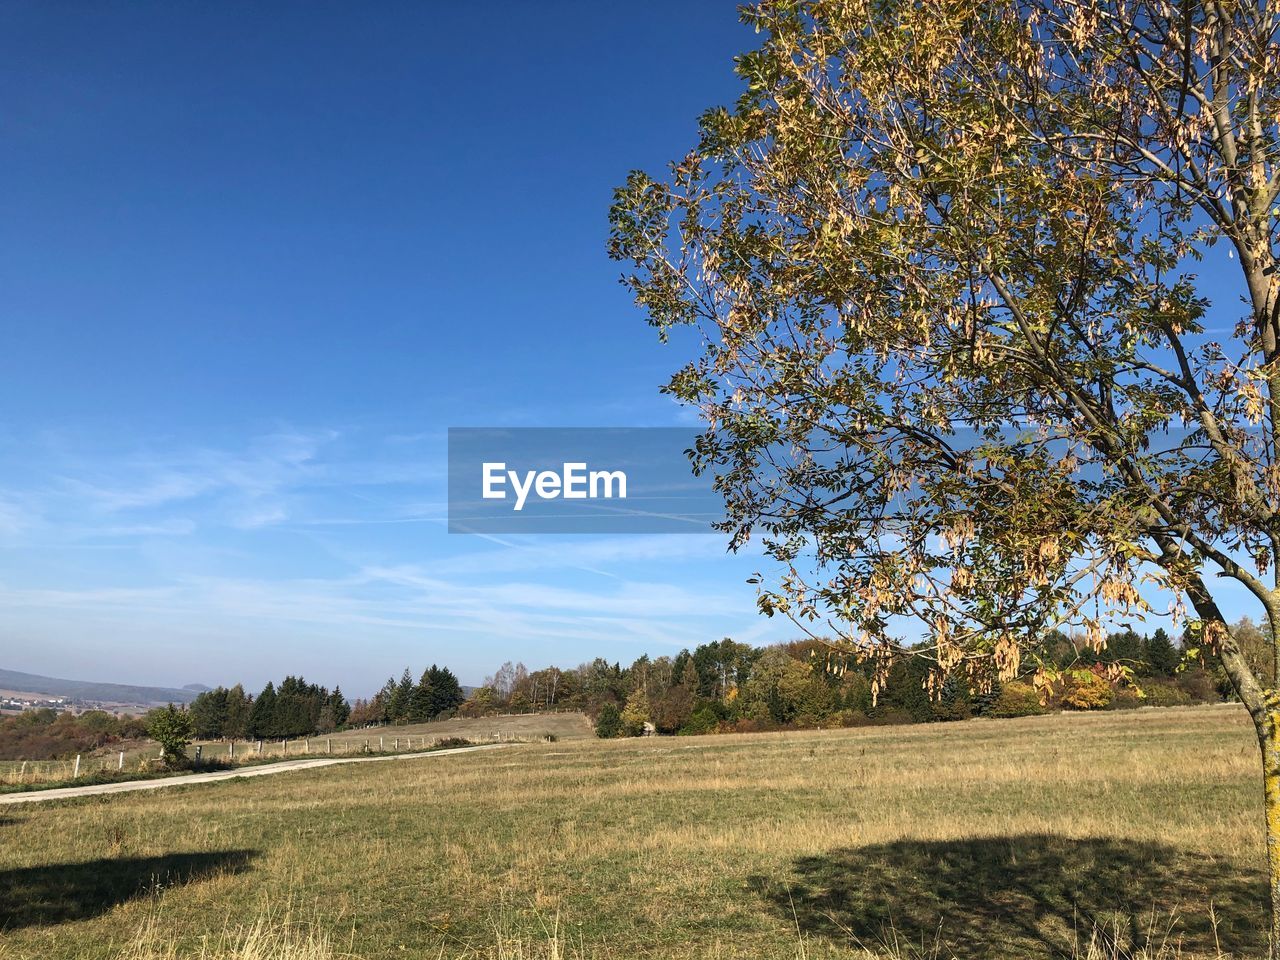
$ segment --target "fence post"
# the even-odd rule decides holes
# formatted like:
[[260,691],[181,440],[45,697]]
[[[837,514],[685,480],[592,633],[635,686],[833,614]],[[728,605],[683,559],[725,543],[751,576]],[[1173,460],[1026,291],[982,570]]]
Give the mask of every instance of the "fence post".
[[309,738],[304,739],[304,753],[309,755]]
[[369,739],[365,739],[364,744],[365,753],[369,751],[369,743],[370,743]]
[[256,746],[256,751],[258,755],[262,755],[263,745],[263,740],[258,740]]
[[234,746],[235,742],[233,740],[229,742],[229,747],[228,760],[234,760]]
[[118,758],[118,765],[117,769],[122,771],[124,764],[124,751],[120,751]]
[[326,738],[326,747],[327,753],[332,754],[332,743],[331,739]]
[[74,778],[79,776],[79,773],[81,761],[81,755],[76,755],[74,766],[73,777]]
[[379,739],[380,746],[379,748],[380,752],[385,752],[384,737],[380,736]]

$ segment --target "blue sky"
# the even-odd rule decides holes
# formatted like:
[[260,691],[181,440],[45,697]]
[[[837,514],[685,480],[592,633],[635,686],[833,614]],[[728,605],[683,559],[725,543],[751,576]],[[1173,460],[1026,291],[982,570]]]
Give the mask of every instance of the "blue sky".
[[754,42],[729,3],[444,5],[435,4],[228,4],[6,4],[0,14],[1,277],[6,345],[0,367],[0,666],[65,676],[157,683],[262,681],[290,670],[362,694],[407,664],[447,663],[472,683],[507,658],[568,665],[599,653],[625,661],[715,639],[774,640],[792,632],[754,614],[753,557],[728,557],[716,536],[468,537],[444,533],[445,430],[452,425],[670,425],[688,421],[656,388],[681,358],[655,341],[604,253],[610,191],[632,167],[657,168],[693,143],[698,113],[737,94],[730,58]]
[[794,635],[788,624],[759,619],[746,577],[763,564],[759,556],[728,556],[715,536],[469,537],[445,533],[445,439],[448,426],[665,426],[690,422],[656,390],[683,357],[655,340],[603,252],[611,190],[634,167],[656,170],[693,144],[699,112],[737,96],[731,58],[756,42],[728,0],[650,3],[385,3],[51,4],[13,2],[0,7],[0,204],[0,286],[6,348],[0,352],[0,666],[71,677],[167,684],[245,681],[255,687],[290,670],[362,695],[408,664],[446,663],[473,684],[505,659],[569,665],[599,654],[625,662],[728,636],[756,643]]

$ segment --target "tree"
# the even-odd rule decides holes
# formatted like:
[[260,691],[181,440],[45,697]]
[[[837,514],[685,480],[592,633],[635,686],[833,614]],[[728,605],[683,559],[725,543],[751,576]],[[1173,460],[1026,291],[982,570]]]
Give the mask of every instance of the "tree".
[[273,681],[268,681],[261,693],[255,698],[250,710],[248,727],[251,736],[261,739],[271,738],[277,735],[276,711],[277,695]]
[[327,700],[333,721],[333,729],[339,729],[346,725],[351,715],[351,708],[341,691],[339,686],[335,686],[334,690]]
[[615,704],[608,702],[603,705],[598,715],[595,732],[598,738],[609,739],[621,736],[622,732],[622,724],[620,712]]
[[433,695],[432,706],[433,716],[438,716],[442,714],[452,714],[465,702],[466,698],[459,681],[454,673],[448,667],[441,667],[436,671],[432,684]]
[[418,683],[414,688],[410,696],[407,712],[407,717],[410,722],[421,722],[431,719],[434,714],[434,708],[433,675],[436,670],[434,665],[428,670],[424,671]]
[[628,698],[620,716],[622,736],[642,736],[645,731],[645,724],[650,722],[651,711],[648,699],[643,687],[637,687]]
[[666,734],[675,733],[687,724],[695,709],[698,684],[698,677],[691,658],[686,652],[682,661],[678,657],[676,662],[682,662],[681,672],[676,674],[673,667],[673,675],[680,678],[654,701],[654,720],[657,731]]
[[241,684],[237,684],[227,691],[225,723],[223,729],[222,736],[232,739],[243,739],[250,736],[250,717],[252,706],[252,698],[247,696]]
[[398,683],[393,684],[387,705],[387,715],[388,722],[401,723],[408,715],[415,686],[409,668],[406,667]]
[[221,738],[227,726],[228,700],[229,691],[220,686],[213,690],[202,692],[196,696],[188,708],[193,726],[195,736],[206,739]]
[[[1160,4],[1151,0],[827,3],[766,0],[742,14],[764,39],[736,63],[746,87],[734,107],[704,114],[699,144],[661,180],[635,172],[615,194],[609,252],[635,266],[626,281],[662,336],[681,326],[700,327],[699,350],[665,388],[700,411],[708,427],[693,449],[694,469],[713,476],[727,503],[723,528],[736,548],[755,535],[786,573],[759,593],[762,612],[839,624],[838,651],[854,662],[926,658],[933,693],[949,674],[1053,682],[1056,667],[1034,659],[1037,641],[1054,628],[1079,629],[1096,651],[1105,648],[1107,625],[1141,617],[1156,590],[1190,623],[1191,650],[1217,661],[1253,720],[1262,757],[1272,909],[1272,956],[1280,956],[1280,691],[1232,637],[1220,606],[1221,578],[1250,593],[1266,619],[1273,655],[1280,612],[1275,556],[1280,543],[1280,278],[1275,243],[1280,176],[1278,11],[1268,4]],[[1192,269],[1204,257],[1246,305],[1233,330],[1207,330],[1208,303]],[[924,623],[929,642],[909,651],[889,630],[910,615]]]
[[149,712],[147,716],[147,734],[161,745],[161,758],[167,767],[174,769],[186,766],[188,762],[186,751],[193,738],[193,725],[191,715],[184,709],[178,709],[171,703],[164,708],[158,708]]
[[1152,674],[1156,676],[1168,677],[1174,674],[1181,660],[1181,655],[1163,628],[1158,628],[1146,641],[1145,645],[1144,656]]

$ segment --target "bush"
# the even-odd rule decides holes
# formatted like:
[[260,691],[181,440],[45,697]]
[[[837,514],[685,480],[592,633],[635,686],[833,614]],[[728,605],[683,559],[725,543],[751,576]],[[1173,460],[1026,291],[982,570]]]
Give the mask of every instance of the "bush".
[[1075,670],[1067,673],[1064,679],[1064,688],[1061,697],[1061,706],[1076,710],[1089,710],[1105,708],[1112,703],[1115,693],[1110,684],[1090,670]]
[[138,723],[131,718],[118,719],[100,711],[90,711],[77,716],[69,712],[59,713],[47,707],[26,711],[17,715],[0,718],[0,760],[40,760],[69,758],[77,754],[88,753],[119,740],[125,736],[139,736]]
[[176,769],[187,766],[189,762],[186,752],[193,738],[193,723],[189,714],[170,703],[167,707],[154,710],[147,715],[147,730],[150,737],[161,745],[163,763],[170,769]]
[[440,739],[433,744],[437,748],[450,748],[472,746],[474,745],[473,741],[460,737],[453,736]]
[[683,735],[701,735],[715,733],[718,729],[721,718],[713,704],[708,701],[697,707],[678,732]]
[[[1120,688],[1113,691],[1114,697],[1105,709],[1112,710],[1119,710],[1134,709],[1146,705],[1146,702],[1135,688]],[[1147,688],[1143,686],[1144,693]]]
[[1039,715],[1048,712],[1041,703],[1037,691],[1029,684],[1018,681],[1010,681],[1003,684],[997,697],[987,710],[990,717],[1007,718]]
[[1196,666],[1187,668],[1178,678],[1176,684],[1178,688],[1187,694],[1190,699],[1195,702],[1215,702],[1220,699],[1219,692],[1212,675],[1201,666]]
[[1145,694],[1144,704],[1151,706],[1177,706],[1188,705],[1193,701],[1190,694],[1172,682],[1148,681],[1142,685],[1142,689]]
[[851,709],[842,709],[833,713],[824,721],[823,726],[830,728],[841,728],[856,727],[868,725],[870,721],[866,714],[859,710]]

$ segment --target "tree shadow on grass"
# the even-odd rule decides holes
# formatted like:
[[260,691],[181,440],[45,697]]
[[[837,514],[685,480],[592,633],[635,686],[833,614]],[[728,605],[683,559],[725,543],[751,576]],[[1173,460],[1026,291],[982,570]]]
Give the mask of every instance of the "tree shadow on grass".
[[184,885],[222,873],[238,873],[246,870],[255,850],[228,850],[215,852],[176,853],[163,856],[113,858],[12,869],[0,871],[0,931],[87,919],[100,915],[115,906],[169,887]]
[[754,877],[752,884],[774,907],[805,934],[874,946],[903,941],[946,956],[1018,958],[1072,955],[1093,937],[1126,951],[1145,944],[1180,943],[1183,952],[1217,955],[1217,949],[1234,956],[1265,956],[1267,887],[1262,869],[1158,844],[1038,835],[1022,835],[948,841],[909,841],[836,851],[795,861],[792,886]]

